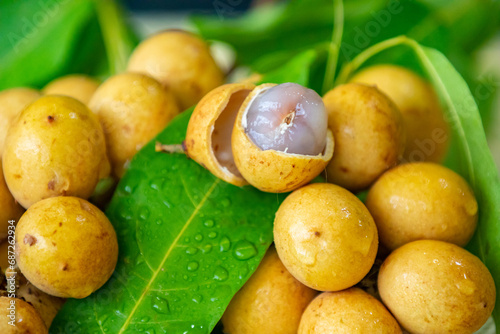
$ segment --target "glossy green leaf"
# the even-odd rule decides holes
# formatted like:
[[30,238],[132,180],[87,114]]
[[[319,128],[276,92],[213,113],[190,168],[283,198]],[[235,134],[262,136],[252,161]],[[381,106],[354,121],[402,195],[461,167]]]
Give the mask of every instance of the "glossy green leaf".
[[[136,333],[140,332],[173,333],[210,333],[219,320],[231,299],[255,270],[272,240],[272,227],[274,216],[282,197],[275,194],[265,194],[251,187],[239,188],[222,181],[182,154],[155,153],[154,140],[139,152],[133,160],[127,173],[120,183],[107,212],[117,232],[120,252],[118,264],[114,274],[108,283],[94,294],[84,300],[69,300],[59,314],[51,328],[50,333]],[[180,144],[184,139],[190,112],[185,112],[177,118],[156,138],[166,144]]]

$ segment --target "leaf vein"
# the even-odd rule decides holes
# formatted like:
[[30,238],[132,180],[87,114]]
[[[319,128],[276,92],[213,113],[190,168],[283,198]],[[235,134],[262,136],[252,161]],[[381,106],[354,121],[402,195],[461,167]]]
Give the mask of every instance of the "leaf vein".
[[118,333],[119,334],[123,333],[130,323],[133,316],[142,302],[154,281],[155,281],[163,266],[169,257],[172,251],[175,247],[180,238],[197,214],[208,198],[212,193],[215,188],[220,181],[219,179],[215,179],[212,185],[198,205],[195,208],[193,212],[169,248],[162,261],[158,267],[156,271],[153,271],[153,275],[144,289],[139,299],[130,313],[123,325],[120,329]]

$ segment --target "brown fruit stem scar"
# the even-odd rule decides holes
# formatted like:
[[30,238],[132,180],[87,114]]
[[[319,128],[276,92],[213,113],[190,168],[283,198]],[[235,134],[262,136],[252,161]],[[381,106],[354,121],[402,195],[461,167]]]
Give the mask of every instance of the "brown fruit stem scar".
[[295,116],[295,110],[293,110],[284,118],[284,122],[288,125],[293,122],[293,120]]
[[293,122],[296,114],[296,110],[294,109],[295,110],[291,110],[285,117],[280,125],[280,133],[283,135],[286,131],[286,130],[292,126],[293,126]]
[[156,142],[155,147],[155,151],[158,152],[162,152],[171,154],[176,153],[186,154],[186,150],[184,144],[179,144],[165,145],[159,142]]

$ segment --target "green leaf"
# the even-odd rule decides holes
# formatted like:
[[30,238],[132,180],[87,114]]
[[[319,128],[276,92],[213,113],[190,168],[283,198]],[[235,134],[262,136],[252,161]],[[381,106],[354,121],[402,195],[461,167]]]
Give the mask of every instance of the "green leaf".
[[81,35],[83,27],[87,25],[93,14],[92,1],[86,0],[64,1],[25,1],[5,0],[0,6],[0,29],[2,33],[0,40],[0,89],[24,85],[40,86],[55,77],[63,73],[63,70],[71,70],[72,57],[79,44],[75,37]]
[[289,82],[293,82],[307,87],[311,87],[311,73],[313,66],[317,65],[319,56],[319,50],[307,50],[291,59],[283,65],[263,76],[260,83],[274,83],[279,84]]
[[[118,186],[107,213],[117,232],[120,252],[118,264],[114,274],[105,286],[84,300],[69,300],[56,318],[51,328],[50,333],[135,333],[139,332],[194,333],[210,333],[219,320],[231,299],[255,270],[272,240],[272,227],[274,215],[283,197],[275,194],[265,194],[251,187],[240,188],[223,182],[182,154],[155,153],[155,139],[139,152],[133,160],[129,170]],[[175,119],[156,139],[164,144],[180,144],[184,139],[190,112],[185,112]]]
[[[133,48],[137,43],[137,39],[126,25],[121,11],[115,1],[81,0],[64,1],[52,0],[5,0],[0,3],[0,70],[0,90],[20,86],[30,86],[40,88],[53,79],[66,74],[75,73],[83,73],[91,75],[108,75],[124,69],[127,59]],[[109,61],[105,58],[107,53]]]
[[115,74],[123,72],[126,70],[128,59],[134,48],[138,44],[138,39],[136,38],[128,27],[124,19],[123,11],[115,1],[104,0],[94,0],[98,17],[102,30],[110,68],[110,73]]
[[[425,44],[436,48],[450,56],[458,50],[464,50],[469,53],[475,49],[498,29],[500,22],[500,3],[493,1],[481,0],[442,1],[437,4],[427,1],[361,0],[345,1],[345,23],[343,44],[341,50],[341,61],[350,60],[365,48],[389,38],[404,34]],[[205,38],[219,40],[229,43],[236,49],[238,63],[251,66],[253,70],[264,73],[283,63],[281,61],[315,46],[330,41],[333,27],[333,0],[314,0],[308,1],[292,0],[275,6],[259,7],[237,19],[222,16],[214,17],[193,16],[193,21],[198,30]],[[270,62],[274,53],[282,54],[282,58],[275,58],[276,62]]]

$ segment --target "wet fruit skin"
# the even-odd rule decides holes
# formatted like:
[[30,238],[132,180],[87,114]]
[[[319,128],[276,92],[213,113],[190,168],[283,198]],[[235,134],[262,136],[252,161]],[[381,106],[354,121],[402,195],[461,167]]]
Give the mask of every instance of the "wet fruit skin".
[[478,216],[478,204],[470,187],[462,177],[446,167],[427,162],[428,163],[411,163],[398,166],[388,171],[379,178],[371,188],[367,196],[366,205],[376,222],[381,243],[391,250],[412,241],[422,239],[432,239],[450,242],[464,247],[472,236],[476,228]]
[[63,95],[72,97],[76,99],[85,104],[88,104],[91,98],[99,86],[100,85],[99,81],[85,75],[74,74],[58,78],[54,80],[49,83],[43,88],[42,92],[47,95]]
[[236,166],[243,177],[248,183],[262,191],[279,193],[292,191],[309,182],[321,173],[332,157],[334,149],[334,142],[332,132],[327,130],[326,135],[326,145],[322,153],[315,155],[310,155],[292,154],[271,149],[267,150],[262,149],[254,143],[247,133],[247,123],[246,116],[248,108],[251,104],[256,95],[262,91],[277,86],[274,84],[264,84],[255,88],[247,97],[243,103],[238,113],[232,135],[231,142],[234,159]]
[[446,121],[437,96],[430,84],[413,72],[405,68],[393,65],[377,65],[365,69],[353,77],[350,82],[362,83],[375,86],[389,97],[396,104],[402,115],[407,134],[406,147],[403,157],[405,162],[417,162],[422,161],[441,162],[446,154],[450,138],[449,127]]
[[394,318],[381,302],[362,290],[357,288],[352,288],[337,292],[325,292],[316,297],[309,305],[302,316],[299,329],[298,334],[365,333],[373,333],[396,334],[402,333],[401,329]]
[[123,175],[131,159],[143,146],[158,134],[179,111],[172,93],[166,89],[156,80],[148,76],[136,73],[123,73],[111,77],[100,86],[89,103],[89,108],[97,114],[103,126],[106,138],[107,148],[114,175],[119,179]]
[[34,285],[41,290],[51,295],[66,298],[85,298],[104,284],[110,277],[117,263],[118,249],[116,234],[111,224],[105,215],[96,207],[84,200],[74,197],[53,197],[34,204],[23,216],[19,222],[16,231],[16,260],[23,275]]
[[288,196],[277,211],[274,224],[274,236],[277,251],[283,263],[293,276],[304,284],[314,289],[322,291],[338,291],[351,287],[357,283],[368,273],[374,262],[378,246],[378,239],[376,226],[369,212],[360,200],[348,191],[336,185],[324,183],[316,183],[298,189]]
[[298,281],[289,273],[281,262],[274,247],[270,247],[256,271],[242,288],[233,298],[222,318],[225,333],[238,334],[248,334],[257,333],[265,327],[268,333],[280,334],[296,334],[302,313],[311,300],[316,296],[317,292],[305,286]]
[[[0,333],[5,334],[48,334],[48,331],[39,315],[31,305],[21,299],[5,297],[0,297]],[[14,327],[8,323],[12,320],[8,316],[11,314],[9,308],[10,307],[15,307],[15,316]]]
[[405,137],[401,116],[397,108],[392,101],[374,87],[357,84],[345,84],[337,87],[327,93],[323,98],[328,114],[328,124],[333,133],[336,144],[334,155],[326,170],[326,176],[328,181],[354,191],[362,190],[370,186],[383,172],[397,164],[402,155],[404,149]]
[[109,163],[106,153],[104,134],[98,119],[84,104],[72,98],[64,96],[45,96],[38,99],[22,112],[12,124],[7,135],[3,160],[3,169],[6,182],[15,199],[25,208],[45,198],[62,195],[77,196],[83,198],[90,197],[98,181],[109,174]]
[[478,258],[459,246],[441,241],[429,240],[419,240],[407,244],[397,249],[385,260],[380,269],[378,280],[379,292],[384,303],[402,326],[411,333],[422,333],[429,334],[438,333],[471,334],[478,330],[486,321],[491,314],[495,304],[495,287],[493,279],[487,268]]
[[9,225],[9,221],[13,220],[17,223],[22,214],[23,214],[24,210],[15,200],[9,190],[5,181],[3,173],[2,165],[2,161],[0,158],[0,242],[5,239],[8,235]]
[[0,92],[0,159],[3,153],[5,138],[10,125],[15,117],[29,104],[37,99],[41,96],[40,92],[34,89],[21,87],[23,88],[14,88],[6,90]]
[[207,44],[197,36],[188,32],[177,30],[166,30],[150,37],[137,46],[130,58],[127,69],[131,72],[137,72],[149,75],[157,80],[173,92],[181,109],[184,110],[194,105],[206,94],[213,89],[223,84],[224,80],[224,75],[213,59]]

